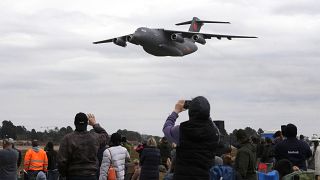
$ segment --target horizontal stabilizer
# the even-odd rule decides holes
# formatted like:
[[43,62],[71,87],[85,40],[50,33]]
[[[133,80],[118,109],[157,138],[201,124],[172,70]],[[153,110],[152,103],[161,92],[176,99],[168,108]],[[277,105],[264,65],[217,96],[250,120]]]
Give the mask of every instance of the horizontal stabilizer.
[[199,32],[202,26],[206,23],[219,23],[230,24],[230,22],[218,21],[212,21],[200,20],[200,19],[196,17],[192,17],[194,18],[190,21],[187,21],[175,24],[178,25],[185,25],[190,24],[189,31],[190,32]]
[[[194,22],[201,23],[221,23],[230,24],[230,22],[220,21],[209,21],[201,20],[197,20]],[[193,22],[191,21],[185,21],[187,22],[183,22],[175,24],[176,25],[185,25],[190,24]]]

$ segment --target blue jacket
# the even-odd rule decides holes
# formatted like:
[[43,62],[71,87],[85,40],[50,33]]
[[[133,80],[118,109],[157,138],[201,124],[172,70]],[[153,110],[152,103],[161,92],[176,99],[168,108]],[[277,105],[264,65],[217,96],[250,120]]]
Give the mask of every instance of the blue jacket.
[[234,169],[230,166],[224,165],[216,165],[218,166],[213,166],[210,170],[209,174],[210,176],[210,180],[218,180],[222,178],[224,180],[235,180],[236,178],[236,173]]

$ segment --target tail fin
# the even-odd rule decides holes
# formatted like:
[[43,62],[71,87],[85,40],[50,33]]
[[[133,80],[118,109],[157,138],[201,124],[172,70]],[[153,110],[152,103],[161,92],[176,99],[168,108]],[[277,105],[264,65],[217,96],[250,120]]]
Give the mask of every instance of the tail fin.
[[201,28],[204,24],[205,23],[227,23],[229,24],[230,22],[214,21],[210,21],[200,20],[200,19],[196,17],[192,17],[194,18],[190,21],[188,21],[176,24],[177,25],[182,25],[191,24],[189,30],[191,32],[199,32]]

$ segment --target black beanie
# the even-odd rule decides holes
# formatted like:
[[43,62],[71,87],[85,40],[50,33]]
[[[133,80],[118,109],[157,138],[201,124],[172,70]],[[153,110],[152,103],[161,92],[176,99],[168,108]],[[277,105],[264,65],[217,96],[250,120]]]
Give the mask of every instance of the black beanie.
[[81,112],[80,112],[76,114],[74,122],[77,131],[86,131],[88,123],[88,119],[86,114]]
[[297,127],[293,124],[288,124],[286,127],[286,137],[296,137],[297,135]]
[[121,135],[118,133],[114,133],[111,135],[110,142],[110,146],[117,146],[121,144]]

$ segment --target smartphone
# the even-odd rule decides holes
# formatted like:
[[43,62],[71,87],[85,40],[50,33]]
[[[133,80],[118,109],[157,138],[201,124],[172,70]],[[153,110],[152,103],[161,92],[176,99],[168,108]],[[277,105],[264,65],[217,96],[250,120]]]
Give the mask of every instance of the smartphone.
[[189,108],[191,101],[192,100],[185,100],[183,108],[185,109],[189,109]]

